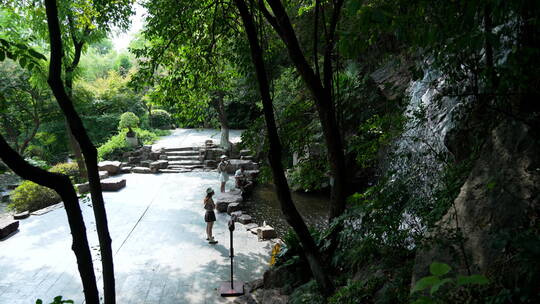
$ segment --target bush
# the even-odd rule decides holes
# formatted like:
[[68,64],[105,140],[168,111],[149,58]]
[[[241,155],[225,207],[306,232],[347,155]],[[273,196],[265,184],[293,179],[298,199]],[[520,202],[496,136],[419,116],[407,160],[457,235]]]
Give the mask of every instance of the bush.
[[27,211],[35,211],[57,203],[61,201],[60,196],[53,190],[29,181],[25,181],[12,191],[10,198],[12,203],[8,205],[9,208],[18,212]]
[[171,127],[172,121],[171,116],[167,111],[158,109],[157,110],[153,110],[151,113],[151,117],[150,121],[153,128],[162,129],[170,129]]
[[124,112],[120,117],[119,127],[118,125],[119,130],[136,128],[138,125],[140,121],[139,119],[134,113],[130,112]]
[[107,159],[112,160],[121,159],[123,153],[128,151],[131,149],[128,145],[126,141],[126,136],[127,130],[123,130],[118,134],[113,136],[106,142],[98,148],[98,156],[99,160]]
[[80,183],[84,182],[83,178],[80,176],[80,172],[77,163],[60,163],[53,166],[53,167],[49,169],[50,172],[63,174],[69,176],[73,183]]
[[[113,136],[106,142],[98,148],[98,156],[99,160],[121,160],[123,153],[134,149],[128,145],[125,138],[126,138],[127,130],[123,129],[125,130],[119,132],[119,134]],[[135,133],[136,133],[140,143],[147,145],[154,143],[161,136],[167,135],[171,132],[155,130],[156,132],[136,128],[138,129],[134,129]]]

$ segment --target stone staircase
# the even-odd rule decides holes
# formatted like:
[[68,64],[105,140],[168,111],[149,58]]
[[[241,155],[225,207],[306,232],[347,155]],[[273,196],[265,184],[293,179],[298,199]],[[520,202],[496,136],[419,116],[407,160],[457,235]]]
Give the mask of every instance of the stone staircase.
[[167,148],[163,149],[162,153],[159,158],[162,160],[168,160],[168,169],[175,170],[192,170],[198,168],[204,168],[204,165],[201,159],[198,147],[184,147],[180,148]]

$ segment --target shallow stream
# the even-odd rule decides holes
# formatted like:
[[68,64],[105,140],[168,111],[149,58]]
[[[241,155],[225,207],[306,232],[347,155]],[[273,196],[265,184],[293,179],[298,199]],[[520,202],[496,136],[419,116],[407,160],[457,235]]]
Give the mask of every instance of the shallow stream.
[[[273,185],[257,185],[251,197],[246,202],[247,207],[245,211],[252,216],[255,223],[262,225],[263,221],[275,228],[281,238],[290,228],[283,217],[278,199]],[[327,226],[329,195],[318,193],[310,193],[292,192],[292,197],[296,207],[306,222],[308,227],[319,228],[323,228]]]

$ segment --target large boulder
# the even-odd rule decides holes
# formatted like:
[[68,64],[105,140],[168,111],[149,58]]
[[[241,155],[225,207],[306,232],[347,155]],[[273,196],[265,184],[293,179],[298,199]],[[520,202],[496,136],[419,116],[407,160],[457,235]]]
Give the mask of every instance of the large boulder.
[[109,175],[114,175],[120,172],[121,164],[121,162],[117,161],[103,161],[98,163],[98,170],[103,171],[107,171]]
[[259,170],[259,165],[256,163],[250,160],[233,159],[229,159],[230,164],[227,168],[227,170],[229,174],[234,174],[242,165],[244,168],[244,170]]
[[8,236],[17,230],[19,226],[19,221],[12,220],[8,218],[0,218],[0,239],[2,239]]
[[125,187],[126,185],[126,181],[125,179],[117,178],[108,178],[101,181],[101,186],[103,191],[117,191]]
[[240,204],[238,203],[230,203],[227,207],[227,213],[231,215],[232,213],[236,211],[240,211],[241,209]]
[[[435,261],[448,263],[459,273],[488,273],[495,274],[501,271],[511,284],[516,284],[522,276],[518,271],[529,267],[525,262],[515,258],[515,253],[523,250],[515,240],[526,235],[526,227],[530,227],[534,220],[530,215],[540,213],[540,144],[527,125],[513,121],[504,121],[491,131],[470,173],[452,207],[439,223],[439,230],[431,232],[433,238],[442,240],[437,245],[417,251],[412,283],[428,274],[429,265]],[[450,242],[449,245],[444,245],[445,232],[460,230],[464,238],[462,242]],[[501,265],[506,266],[502,270]]]

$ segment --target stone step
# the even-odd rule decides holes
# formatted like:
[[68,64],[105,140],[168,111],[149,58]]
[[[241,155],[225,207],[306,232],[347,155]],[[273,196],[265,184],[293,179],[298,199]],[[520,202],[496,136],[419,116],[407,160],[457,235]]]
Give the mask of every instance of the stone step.
[[194,156],[167,156],[167,160],[172,161],[188,160],[199,161],[199,160],[198,156],[192,155]]
[[169,166],[176,166],[193,165],[199,165],[203,166],[203,163],[198,160],[178,160],[176,161],[169,161]]
[[166,152],[170,152],[187,151],[193,151],[197,148],[193,147],[178,147],[176,148],[163,148],[163,151]]
[[168,169],[179,170],[190,170],[198,168],[204,168],[204,165],[200,164],[201,165],[177,165],[169,166]]
[[159,169],[159,173],[182,173],[189,172],[192,170],[178,169]]
[[175,156],[198,156],[199,154],[199,152],[197,151],[174,151],[172,152],[165,152],[165,153],[168,157]]

